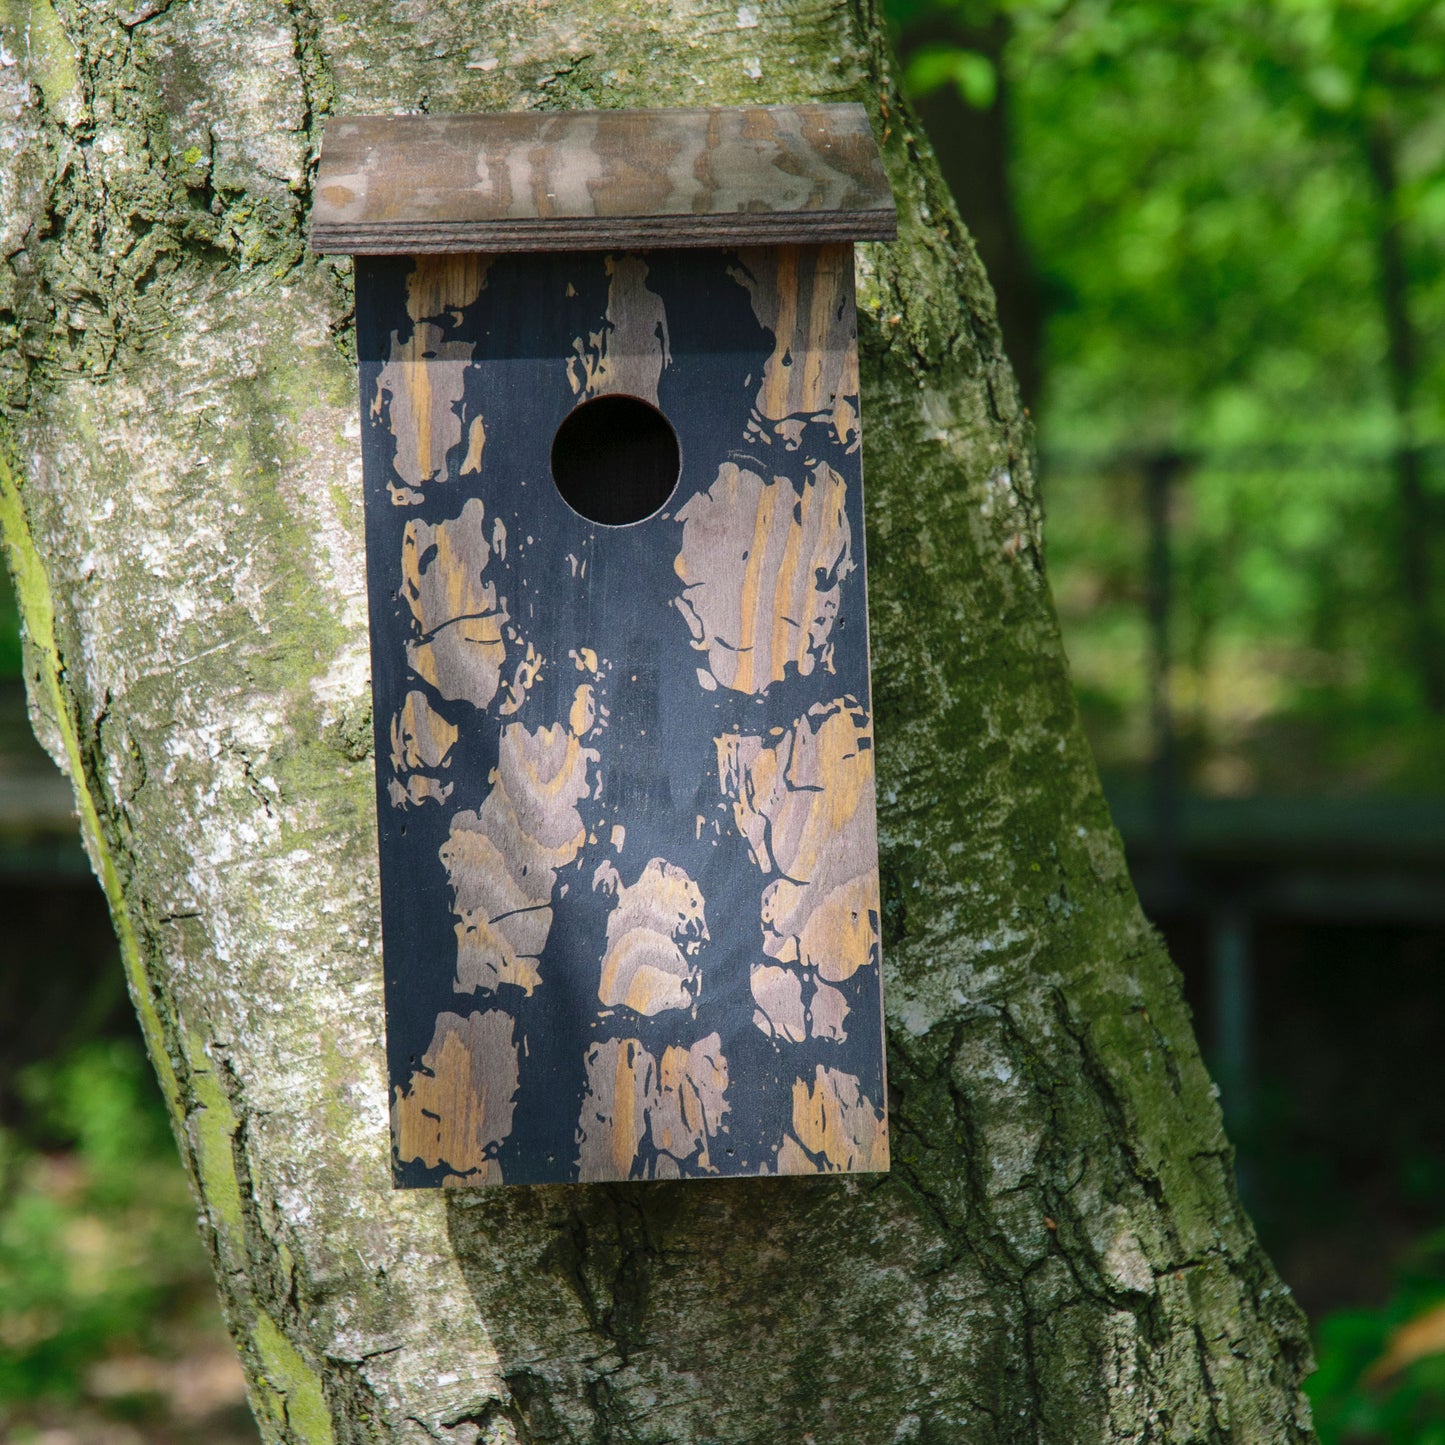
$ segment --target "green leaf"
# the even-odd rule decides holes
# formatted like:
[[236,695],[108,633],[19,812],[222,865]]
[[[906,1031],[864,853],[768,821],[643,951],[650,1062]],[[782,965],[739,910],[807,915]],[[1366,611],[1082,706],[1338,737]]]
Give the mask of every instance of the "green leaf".
[[910,61],[905,72],[905,85],[914,95],[927,95],[949,84],[955,86],[964,102],[975,109],[988,109],[997,97],[998,79],[993,63],[989,58],[975,51],[941,43],[920,48]]

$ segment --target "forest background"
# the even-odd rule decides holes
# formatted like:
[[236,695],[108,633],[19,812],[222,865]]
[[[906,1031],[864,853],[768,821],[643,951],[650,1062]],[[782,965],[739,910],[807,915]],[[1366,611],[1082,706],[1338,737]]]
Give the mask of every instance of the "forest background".
[[[1154,0],[888,0],[909,83],[996,289],[1006,344],[1038,427],[1049,573],[1083,713],[1144,901],[1180,963],[1239,1153],[1244,1193],[1268,1247],[1311,1316],[1321,1367],[1309,1386],[1325,1442],[1445,1443],[1445,1102],[1434,1067],[1445,982],[1445,713],[1445,61],[1445,6],[1420,0],[1214,0],[1185,6]],[[254,1441],[193,1222],[193,1208],[135,1030],[98,892],[86,879],[65,790],[27,733],[15,607],[0,584],[0,1272],[0,1437],[49,1445]]]

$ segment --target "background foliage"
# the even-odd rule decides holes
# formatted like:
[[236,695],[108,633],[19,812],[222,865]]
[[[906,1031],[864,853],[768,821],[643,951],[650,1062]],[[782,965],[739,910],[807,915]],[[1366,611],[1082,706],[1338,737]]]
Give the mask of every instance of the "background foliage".
[[17,1445],[69,1445],[73,1440],[108,1445],[230,1445],[255,1438],[241,1401],[239,1370],[218,1316],[213,1283],[195,1228],[195,1206],[180,1166],[148,1062],[136,1039],[95,1038],[62,1058],[31,1066],[8,1082],[12,1120],[0,1129],[0,1437]]
[[1018,0],[1002,4],[893,0],[893,11],[942,154],[978,140],[978,108],[1003,112],[1007,191],[1028,269],[1004,258],[989,270],[1026,297],[1000,297],[1010,350],[1038,349],[1026,363],[1044,461],[1050,567],[1077,683],[1103,765],[1126,771],[1146,758],[1143,470],[1153,457],[1178,459],[1171,518],[1176,587],[1173,688],[1190,782],[1211,793],[1445,789],[1445,610],[1441,542],[1445,425],[1445,263],[1445,7],[1422,0],[1216,0],[1185,6],[1141,0]]

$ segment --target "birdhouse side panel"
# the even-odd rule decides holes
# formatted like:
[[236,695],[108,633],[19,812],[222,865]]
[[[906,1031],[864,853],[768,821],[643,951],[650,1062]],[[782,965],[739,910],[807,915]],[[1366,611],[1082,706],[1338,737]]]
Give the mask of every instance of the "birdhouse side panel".
[[[851,245],[650,253],[390,258],[358,262],[357,287],[393,1167],[402,1187],[879,1170],[887,1167],[873,751],[868,665],[859,410]],[[656,512],[630,525],[604,526],[574,512],[552,481],[552,441],[577,408],[617,395],[637,398],[666,417],[681,461],[676,486]],[[598,448],[599,477],[631,479],[642,454],[625,434]]]

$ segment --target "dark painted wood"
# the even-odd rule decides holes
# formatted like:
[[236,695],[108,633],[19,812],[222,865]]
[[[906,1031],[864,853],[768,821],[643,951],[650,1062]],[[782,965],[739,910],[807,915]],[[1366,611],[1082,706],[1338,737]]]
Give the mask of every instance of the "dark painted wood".
[[311,224],[311,246],[318,251],[389,255],[486,251],[597,250],[889,240],[897,235],[893,201],[864,108],[858,104],[698,109],[541,112],[446,116],[335,117],[326,126]]
[[[878,1170],[888,1165],[852,247],[593,255],[431,257],[360,261],[357,279],[388,1042],[397,1184],[419,1186]],[[651,518],[621,527],[590,522],[567,507],[548,471],[555,433],[578,406],[615,393],[642,399],[672,422],[682,463],[676,489]]]

